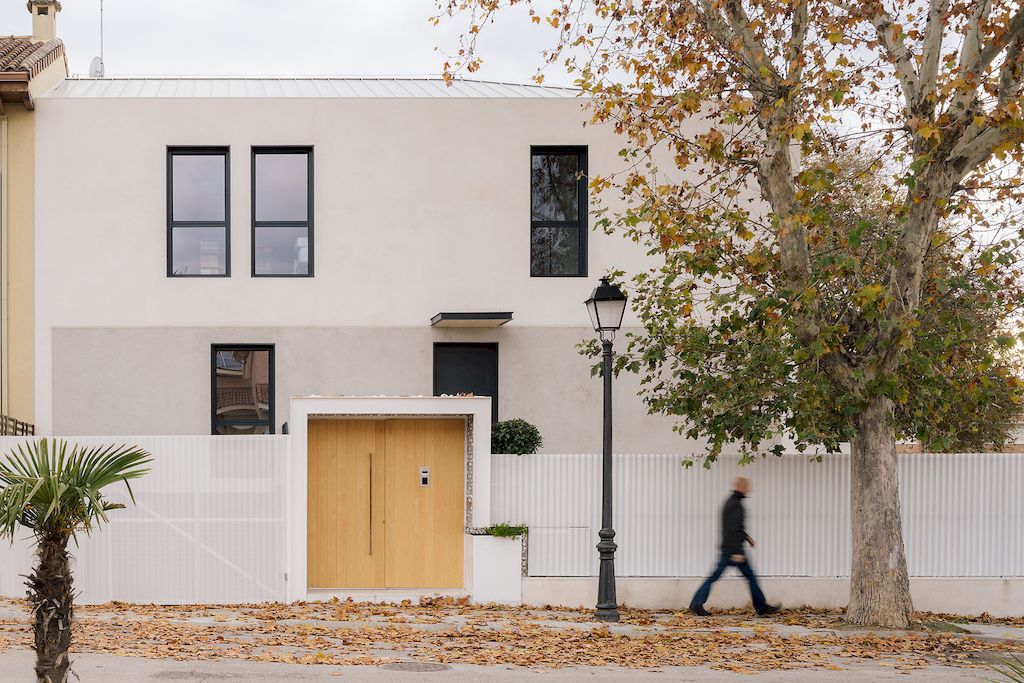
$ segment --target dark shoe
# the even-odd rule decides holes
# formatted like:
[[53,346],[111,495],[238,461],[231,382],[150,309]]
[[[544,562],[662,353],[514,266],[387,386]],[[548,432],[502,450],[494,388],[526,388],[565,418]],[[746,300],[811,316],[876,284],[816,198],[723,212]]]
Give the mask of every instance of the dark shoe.
[[768,604],[761,612],[759,612],[757,616],[762,617],[766,617],[780,612],[780,605],[772,605]]
[[704,617],[711,616],[711,613],[704,609],[703,606],[691,605],[688,611],[692,614],[698,616]]

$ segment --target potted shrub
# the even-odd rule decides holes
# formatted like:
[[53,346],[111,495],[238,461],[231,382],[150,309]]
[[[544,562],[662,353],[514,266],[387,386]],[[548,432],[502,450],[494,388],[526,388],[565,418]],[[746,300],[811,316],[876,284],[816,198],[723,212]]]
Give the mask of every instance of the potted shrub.
[[495,524],[485,529],[488,535],[499,538],[517,539],[527,534],[529,528],[525,525],[513,525],[506,522]]
[[487,601],[515,604],[521,603],[522,593],[523,559],[523,543],[528,530],[525,525],[515,525],[504,522],[487,527],[482,530],[486,535],[479,537],[474,569],[482,577],[477,585]]
[[517,455],[530,454],[535,454],[543,444],[543,440],[538,429],[532,424],[520,418],[516,418],[496,423],[492,429],[491,452],[495,454],[513,454]]

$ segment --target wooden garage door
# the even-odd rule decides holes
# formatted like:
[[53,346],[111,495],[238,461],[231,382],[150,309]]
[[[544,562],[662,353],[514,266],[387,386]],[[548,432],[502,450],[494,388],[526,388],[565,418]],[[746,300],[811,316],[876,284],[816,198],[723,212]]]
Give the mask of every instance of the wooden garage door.
[[308,580],[310,588],[461,588],[463,584],[464,488],[465,431],[462,419],[311,420],[308,433]]

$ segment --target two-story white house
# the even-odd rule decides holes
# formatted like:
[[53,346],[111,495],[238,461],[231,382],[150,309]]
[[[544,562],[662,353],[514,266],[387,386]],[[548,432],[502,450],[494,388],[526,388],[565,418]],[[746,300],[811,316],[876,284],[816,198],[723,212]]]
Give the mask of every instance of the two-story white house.
[[[40,435],[124,437],[154,451],[154,471],[138,482],[139,502],[81,548],[76,583],[90,599],[201,602],[301,599],[360,590],[451,591],[481,600],[583,603],[594,595],[600,483],[596,460],[564,454],[599,453],[602,445],[602,384],[576,346],[595,335],[583,303],[603,275],[614,268],[630,275],[658,265],[637,243],[595,229],[597,202],[585,178],[623,171],[622,141],[610,127],[593,125],[577,90],[529,85],[423,79],[141,78],[66,79],[35,97],[34,190],[35,422]],[[626,374],[615,380],[615,451],[664,455],[618,459],[616,523],[624,601],[656,607],[686,605],[712,547],[717,502],[734,469],[684,470],[672,454],[703,450],[672,430],[672,419],[647,415],[635,377]],[[755,515],[770,540],[757,558],[789,605],[842,606],[848,593],[841,575],[849,567],[845,459],[807,466],[806,456],[759,465]],[[1000,489],[944,527],[926,526],[934,496],[911,496],[906,519],[928,533],[907,534],[917,588],[927,609],[955,611],[947,597],[955,592],[969,608],[1015,615],[1020,599],[1012,561],[966,564],[933,553],[935,533],[954,544],[985,544],[967,515],[1009,508]],[[538,426],[548,458],[491,457],[491,423],[521,417]],[[482,533],[498,521],[529,524],[529,557],[523,562],[520,545]],[[25,565],[0,556],[0,593],[21,594]],[[982,491],[951,468],[936,490]],[[907,469],[920,492],[936,462],[918,458]],[[971,575],[982,588],[952,591],[943,580]]]
[[[489,506],[490,424],[520,417],[539,427],[546,452],[591,453],[601,450],[602,386],[576,345],[594,335],[584,303],[601,275],[618,268],[631,274],[654,265],[641,246],[594,229],[596,200],[588,190],[587,175],[621,172],[620,141],[610,127],[588,125],[585,104],[572,89],[437,79],[267,78],[69,78],[37,98],[36,175],[43,192],[36,194],[36,433],[81,436],[290,434],[289,597],[303,597],[307,588],[457,588],[490,572],[463,563],[463,547],[481,563],[487,555],[467,533],[492,521]],[[615,432],[619,452],[678,452],[688,446],[668,419],[648,416],[632,376],[617,381]],[[307,397],[427,397],[462,394],[490,397],[490,402],[402,402],[352,421],[352,402],[311,402]],[[408,405],[437,419],[410,420]]]
[[[593,229],[594,201],[580,172],[607,174],[623,169],[618,137],[607,127],[583,125],[588,117],[576,90],[460,80],[448,88],[441,80],[297,78],[72,78],[38,98],[37,174],[49,191],[36,196],[37,311],[36,422],[39,433],[78,435],[281,433],[289,419],[289,398],[302,395],[433,395],[463,393],[491,396],[493,420],[521,417],[538,425],[549,452],[594,452],[600,448],[601,390],[575,345],[593,335],[583,303],[600,275],[615,267],[633,272],[651,265],[640,246]],[[686,445],[665,419],[648,416],[630,377],[617,383],[616,435],[618,448],[631,452],[677,451]]]

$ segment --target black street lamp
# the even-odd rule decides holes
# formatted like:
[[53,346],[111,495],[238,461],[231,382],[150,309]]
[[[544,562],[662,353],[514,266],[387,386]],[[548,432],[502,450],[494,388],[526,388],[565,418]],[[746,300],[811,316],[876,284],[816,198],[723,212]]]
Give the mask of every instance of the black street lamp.
[[614,557],[617,546],[614,542],[615,533],[612,527],[612,367],[613,354],[612,346],[616,331],[621,327],[627,299],[619,287],[609,283],[608,278],[604,276],[589,298],[585,303],[594,328],[599,334],[602,346],[604,400],[603,411],[602,494],[602,527],[599,533],[600,540],[596,547],[599,552],[600,562],[598,593],[595,616],[600,621],[619,622],[619,615],[616,596]]

